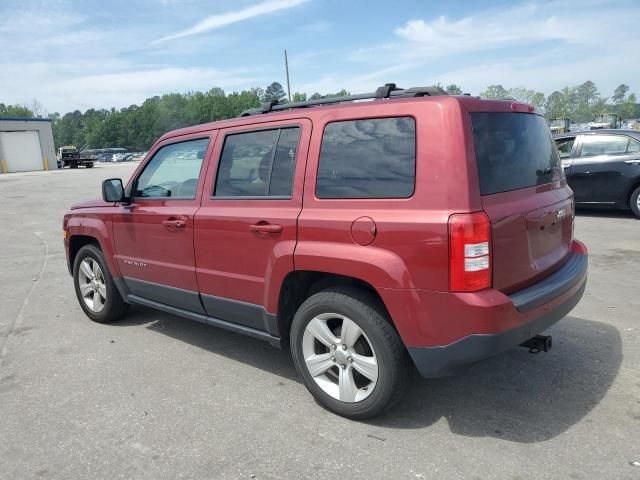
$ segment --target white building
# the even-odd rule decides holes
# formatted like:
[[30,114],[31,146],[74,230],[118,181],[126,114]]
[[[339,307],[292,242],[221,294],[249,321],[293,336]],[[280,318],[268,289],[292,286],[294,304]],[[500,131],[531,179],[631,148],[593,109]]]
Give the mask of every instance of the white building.
[[0,117],[0,174],[13,172],[57,169],[57,165],[52,132],[51,121],[47,119],[6,118]]

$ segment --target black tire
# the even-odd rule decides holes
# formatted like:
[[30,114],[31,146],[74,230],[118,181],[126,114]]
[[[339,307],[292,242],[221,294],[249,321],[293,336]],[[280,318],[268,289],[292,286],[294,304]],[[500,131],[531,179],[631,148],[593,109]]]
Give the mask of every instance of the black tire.
[[[303,303],[296,313],[291,326],[291,349],[294,363],[306,387],[318,402],[327,409],[341,416],[359,420],[374,417],[389,409],[401,399],[407,387],[412,368],[404,345],[399,335],[392,325],[384,308],[374,296],[362,290],[353,288],[343,289],[328,289],[312,295]],[[378,378],[372,392],[365,399],[351,403],[341,401],[327,393],[318,385],[310,373],[306,365],[302,346],[305,329],[311,320],[322,313],[332,313],[342,315],[355,322],[362,331],[375,354],[378,367]]]
[[[99,323],[108,323],[120,319],[128,312],[130,305],[124,301],[113,281],[113,278],[109,271],[101,250],[96,245],[85,245],[77,253],[74,261],[73,272],[73,278],[76,294],[81,307],[87,316],[92,320]],[[90,259],[98,263],[103,274],[104,282],[106,289],[106,298],[102,310],[98,312],[92,311],[85,302],[80,290],[80,276],[79,271],[81,263],[86,259]]]
[[76,162],[72,162],[71,164],[70,162],[70,168],[73,169],[74,169],[78,168],[78,164]]
[[631,195],[630,200],[630,207],[633,213],[636,217],[636,218],[640,219],[640,203],[639,205],[640,199],[639,201],[640,195],[640,187],[639,187],[635,189]]
[[93,163],[88,163],[86,164],[85,165],[86,168],[91,168],[93,167]]

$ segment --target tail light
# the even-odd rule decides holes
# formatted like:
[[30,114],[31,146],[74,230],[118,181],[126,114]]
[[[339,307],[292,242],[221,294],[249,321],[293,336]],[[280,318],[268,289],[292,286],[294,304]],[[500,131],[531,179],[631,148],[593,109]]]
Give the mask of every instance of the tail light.
[[491,287],[491,260],[490,237],[491,233],[490,222],[484,211],[467,214],[455,214],[450,216],[449,221],[449,279],[450,291],[471,292]]

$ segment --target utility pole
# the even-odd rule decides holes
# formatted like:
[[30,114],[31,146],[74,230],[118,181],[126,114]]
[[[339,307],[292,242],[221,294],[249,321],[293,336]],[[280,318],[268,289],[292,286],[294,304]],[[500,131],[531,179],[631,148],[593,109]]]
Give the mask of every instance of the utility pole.
[[291,104],[292,99],[291,96],[290,83],[289,74],[288,63],[287,52],[285,48],[284,52],[285,60],[285,65],[286,75],[287,85],[288,99]]

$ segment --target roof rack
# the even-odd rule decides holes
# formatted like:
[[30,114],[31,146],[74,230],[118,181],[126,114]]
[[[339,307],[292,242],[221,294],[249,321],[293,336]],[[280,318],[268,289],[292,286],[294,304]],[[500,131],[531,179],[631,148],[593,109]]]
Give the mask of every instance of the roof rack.
[[343,96],[331,97],[292,103],[279,103],[277,99],[264,103],[260,107],[246,110],[241,113],[240,117],[255,115],[298,108],[306,108],[321,105],[350,102],[360,100],[375,99],[406,98],[428,96],[436,96],[447,95],[446,91],[441,88],[436,86],[422,87],[414,87],[407,89],[397,88],[395,83],[387,83],[384,86],[377,88],[375,92]]

